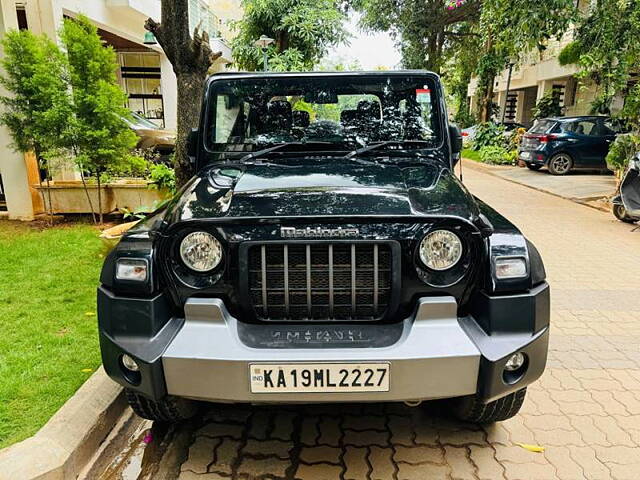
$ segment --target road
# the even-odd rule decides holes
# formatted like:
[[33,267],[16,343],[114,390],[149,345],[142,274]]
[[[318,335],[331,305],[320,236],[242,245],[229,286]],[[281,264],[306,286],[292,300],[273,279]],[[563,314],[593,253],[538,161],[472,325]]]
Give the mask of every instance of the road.
[[[640,479],[640,232],[631,233],[632,226],[619,223],[611,215],[468,168],[465,182],[473,193],[513,220],[538,247],[544,258],[552,291],[552,334],[548,369],[540,381],[531,386],[521,414],[507,422],[482,428],[445,420],[434,411],[400,405],[334,405],[291,408],[219,406],[206,412],[195,429],[195,438],[180,469],[180,480],[257,479],[317,480],[340,479],[422,480],[429,479]],[[517,444],[543,445],[544,453],[534,453]]]

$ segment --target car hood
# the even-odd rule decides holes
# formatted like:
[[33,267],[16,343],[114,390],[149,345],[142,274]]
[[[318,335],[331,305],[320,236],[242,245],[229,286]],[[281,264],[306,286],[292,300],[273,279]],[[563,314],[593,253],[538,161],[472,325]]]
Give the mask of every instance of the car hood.
[[170,223],[227,217],[366,216],[418,216],[441,215],[462,217],[471,221],[478,216],[478,208],[474,199],[449,169],[436,162],[393,164],[324,159],[320,161],[255,164],[236,166],[213,167],[202,172],[188,184],[170,206],[165,219]]

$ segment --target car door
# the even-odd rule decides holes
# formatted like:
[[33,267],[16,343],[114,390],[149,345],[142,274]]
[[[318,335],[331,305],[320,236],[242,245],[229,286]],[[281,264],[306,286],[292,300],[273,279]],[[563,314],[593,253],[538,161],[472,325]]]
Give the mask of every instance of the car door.
[[601,146],[601,160],[600,165],[603,169],[607,167],[606,161],[606,157],[612,144],[615,142],[617,136],[620,131],[620,127],[612,122],[610,118],[601,118],[599,121],[599,135],[602,139]]
[[604,139],[599,134],[598,120],[589,118],[577,120],[571,122],[565,126],[567,133],[569,133],[569,145],[567,149],[572,156],[576,167],[581,168],[601,168],[604,156],[603,152],[607,145]]

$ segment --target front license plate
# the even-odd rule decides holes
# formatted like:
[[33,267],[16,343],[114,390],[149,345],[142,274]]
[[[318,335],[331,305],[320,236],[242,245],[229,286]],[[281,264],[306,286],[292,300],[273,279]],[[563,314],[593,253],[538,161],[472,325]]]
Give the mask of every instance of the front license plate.
[[531,152],[521,152],[520,154],[520,158],[525,159],[529,159],[531,156]]
[[309,393],[366,392],[389,392],[390,376],[390,363],[367,363],[365,364],[249,364],[251,393]]

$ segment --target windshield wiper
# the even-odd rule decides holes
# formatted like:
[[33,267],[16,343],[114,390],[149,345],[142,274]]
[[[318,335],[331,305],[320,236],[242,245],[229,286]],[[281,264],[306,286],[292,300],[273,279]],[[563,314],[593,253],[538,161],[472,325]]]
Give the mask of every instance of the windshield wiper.
[[401,146],[408,145],[427,145],[431,146],[434,144],[430,141],[422,140],[391,140],[387,141],[377,142],[375,144],[371,144],[365,147],[351,151],[351,152],[344,156],[344,158],[352,158],[383,147],[393,145],[397,145]]
[[331,146],[336,144],[331,142],[315,141],[311,141],[309,142],[289,142],[280,144],[254,152],[252,152],[240,158],[239,162],[244,162],[253,159],[269,154],[269,153],[285,149],[292,146]]

